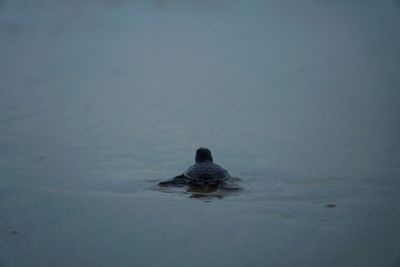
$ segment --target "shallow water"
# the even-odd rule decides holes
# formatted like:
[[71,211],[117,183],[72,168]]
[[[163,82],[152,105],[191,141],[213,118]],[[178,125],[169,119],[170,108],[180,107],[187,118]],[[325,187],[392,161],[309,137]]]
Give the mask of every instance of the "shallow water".
[[[397,1],[258,1],[182,1],[178,0],[130,1],[57,1],[38,0],[33,2],[2,0],[0,7],[0,266],[364,266],[398,266],[400,257],[400,170],[399,119],[400,12]],[[158,188],[157,182],[179,174],[194,162],[195,148],[209,146],[216,162],[240,178],[241,192],[218,192],[208,195],[187,192],[185,188]]]

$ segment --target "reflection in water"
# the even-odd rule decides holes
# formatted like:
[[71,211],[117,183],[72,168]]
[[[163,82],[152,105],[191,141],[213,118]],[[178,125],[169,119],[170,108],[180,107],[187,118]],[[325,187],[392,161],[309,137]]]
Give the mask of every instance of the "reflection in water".
[[186,191],[187,192],[193,194],[189,197],[194,198],[223,198],[227,193],[232,192],[237,192],[242,190],[239,186],[235,185],[231,182],[227,182],[220,186],[199,186],[189,185]]
[[204,200],[205,202],[209,202],[214,199],[221,199],[228,196],[232,196],[234,192],[235,193],[240,192],[244,189],[236,185],[223,185],[225,186],[217,187],[197,187],[189,186],[189,188],[185,191],[190,194],[189,198],[192,198]]
[[243,188],[237,183],[243,180],[237,177],[233,177],[230,181],[223,184],[219,186],[200,186],[179,184],[167,186],[160,185],[152,188],[154,190],[159,191],[165,193],[185,194],[189,194],[189,198],[201,199],[208,201],[214,199],[221,199],[228,196],[232,196],[238,193],[243,191]]

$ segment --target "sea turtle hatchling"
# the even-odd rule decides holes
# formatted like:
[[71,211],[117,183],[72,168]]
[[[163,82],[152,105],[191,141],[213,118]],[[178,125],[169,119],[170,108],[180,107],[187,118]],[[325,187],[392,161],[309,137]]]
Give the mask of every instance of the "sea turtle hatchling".
[[226,183],[230,181],[231,177],[227,170],[224,169],[220,166],[214,163],[210,150],[202,147],[196,150],[195,164],[188,168],[184,173],[166,181],[160,182],[159,185],[163,187],[173,185],[178,186],[182,185],[198,186],[217,187]]

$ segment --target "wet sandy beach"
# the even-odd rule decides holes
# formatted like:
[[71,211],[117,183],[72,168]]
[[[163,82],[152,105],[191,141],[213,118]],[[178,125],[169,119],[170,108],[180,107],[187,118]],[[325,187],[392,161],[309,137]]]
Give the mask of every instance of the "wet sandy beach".
[[[400,10],[396,1],[238,1],[159,0],[155,1],[54,1],[38,0],[33,3],[14,0],[0,0],[0,266],[350,266],[400,266],[400,167],[399,124]],[[241,180],[236,182],[243,189],[236,192],[219,191],[208,194],[189,192],[184,188],[159,188],[156,183],[181,173],[193,163],[195,150],[202,145],[212,149],[215,161]]]

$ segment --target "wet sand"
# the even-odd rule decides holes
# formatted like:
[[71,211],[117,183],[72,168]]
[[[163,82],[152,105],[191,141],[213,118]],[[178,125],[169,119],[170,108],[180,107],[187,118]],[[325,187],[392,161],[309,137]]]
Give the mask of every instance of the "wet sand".
[[[398,266],[400,262],[400,187],[399,106],[400,12],[396,1],[341,2],[301,1],[134,1],[53,1],[39,0],[32,4],[8,0],[0,2],[0,266],[360,266]],[[215,161],[241,179],[239,192],[218,191],[206,193],[191,192],[184,188],[158,188],[157,182],[179,174],[193,163],[195,148],[206,146],[212,150]]]

